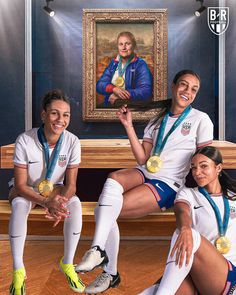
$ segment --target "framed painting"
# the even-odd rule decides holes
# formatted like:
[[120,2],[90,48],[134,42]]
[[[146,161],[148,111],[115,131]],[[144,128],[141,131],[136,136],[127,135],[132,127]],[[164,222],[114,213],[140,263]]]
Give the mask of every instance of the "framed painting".
[[133,112],[133,119],[136,121],[144,121],[158,113],[158,109],[153,109],[145,112],[138,107],[149,102],[166,99],[167,95],[167,54],[168,50],[167,45],[167,9],[84,9],[83,14],[83,121],[118,121],[116,114],[118,108],[126,103]]

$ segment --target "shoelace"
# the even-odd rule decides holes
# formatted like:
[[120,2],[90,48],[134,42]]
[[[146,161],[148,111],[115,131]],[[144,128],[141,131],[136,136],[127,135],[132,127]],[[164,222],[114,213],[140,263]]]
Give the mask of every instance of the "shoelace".
[[66,270],[65,271],[69,273],[66,275],[71,275],[75,281],[76,280],[77,280],[78,277],[75,271],[75,265],[71,264],[69,265],[68,265]]
[[110,280],[110,274],[106,273],[103,273],[99,276],[98,276],[94,283],[95,283],[95,286],[99,286],[100,284],[104,284],[103,283],[108,277]]

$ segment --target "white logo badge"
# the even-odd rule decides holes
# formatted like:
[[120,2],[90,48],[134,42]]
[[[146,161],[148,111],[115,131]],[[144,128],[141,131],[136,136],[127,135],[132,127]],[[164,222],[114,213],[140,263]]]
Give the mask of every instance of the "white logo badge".
[[227,7],[208,7],[208,12],[207,16],[208,20],[208,25],[210,29],[214,34],[218,35],[222,34],[227,30],[229,23],[229,8]]

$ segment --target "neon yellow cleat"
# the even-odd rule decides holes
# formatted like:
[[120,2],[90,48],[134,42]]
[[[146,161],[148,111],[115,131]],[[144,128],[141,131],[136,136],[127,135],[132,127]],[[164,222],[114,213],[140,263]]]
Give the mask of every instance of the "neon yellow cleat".
[[24,295],[26,294],[25,283],[26,273],[24,268],[22,268],[20,269],[14,270],[13,275],[13,280],[11,286],[10,284],[9,294],[12,295]]
[[60,267],[62,272],[66,275],[70,288],[75,292],[79,293],[83,293],[85,289],[85,286],[80,278],[75,271],[74,265],[72,264],[64,264],[63,261],[63,256],[62,259],[60,261]]

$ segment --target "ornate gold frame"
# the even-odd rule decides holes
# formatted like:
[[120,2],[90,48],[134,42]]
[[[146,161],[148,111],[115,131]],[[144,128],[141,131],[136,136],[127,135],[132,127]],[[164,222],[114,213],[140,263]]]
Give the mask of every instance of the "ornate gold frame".
[[[167,9],[84,9],[83,12],[83,121],[118,121],[116,114],[117,109],[111,108],[96,108],[96,25],[99,23],[151,23],[153,26],[153,52],[155,52],[153,59],[154,71],[154,79],[153,100],[156,101],[164,99],[167,97],[167,54],[168,50],[167,45]],[[137,121],[142,121],[147,120],[158,112],[157,110],[145,111],[147,112],[137,111],[133,111],[133,119]]]

